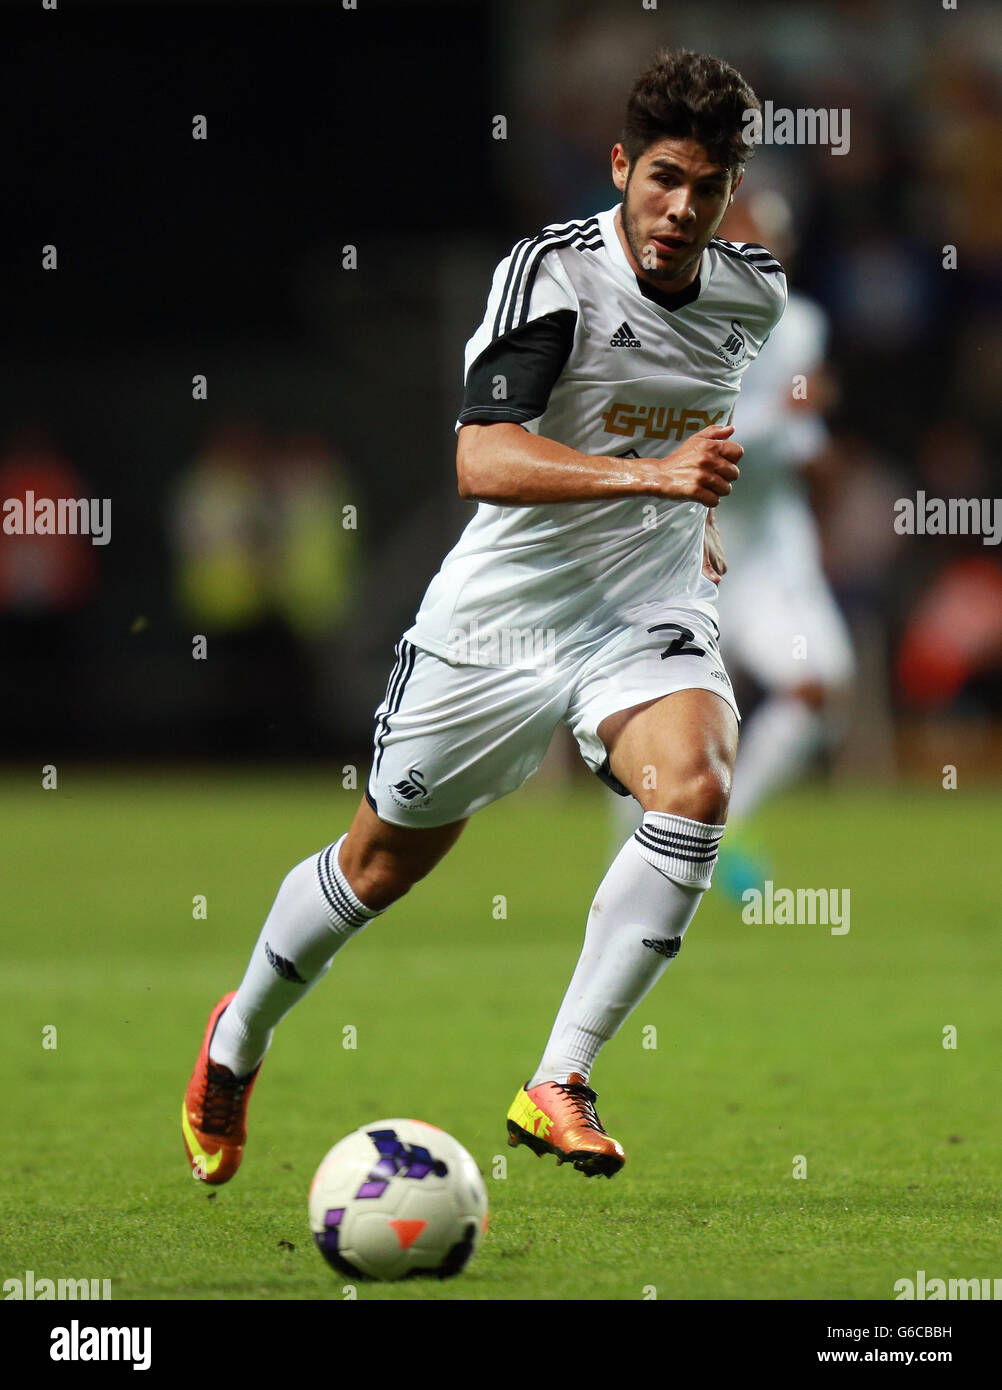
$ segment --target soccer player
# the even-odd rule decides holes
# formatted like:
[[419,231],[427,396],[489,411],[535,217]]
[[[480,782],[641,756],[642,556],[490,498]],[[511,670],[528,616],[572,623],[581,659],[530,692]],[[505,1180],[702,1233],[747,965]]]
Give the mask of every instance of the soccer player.
[[715,236],[750,153],[745,114],[760,104],[740,73],[712,56],[663,52],[629,95],[623,139],[612,150],[612,178],[622,202],[597,216],[552,225],[518,243],[496,269],[482,323],[467,345],[464,401],[458,423],[458,490],[480,506],[424,595],[415,623],[397,643],[397,660],[376,717],[373,761],[365,794],[347,834],[292,869],[279,889],[238,990],[217,1002],[181,1110],[185,1144],[195,1175],[213,1184],[233,1177],[245,1145],[247,1104],[275,1026],[327,971],[337,951],[430,871],[456,842],[469,815],[519,786],[538,768],[558,721],[571,727],[587,766],[640,801],[644,818],[603,878],[590,911],[581,956],[536,1070],[518,1091],[507,1116],[509,1143],[556,1155],[589,1175],[617,1173],[625,1153],[601,1125],[589,1080],[595,1057],[674,959],[711,876],[724,826],[738,727],[736,704],[718,651],[713,574],[724,567],[711,516],[736,481],[741,450],[728,423],[746,365],[756,356],[786,306],[785,276],[774,256],[755,244],[732,244]]

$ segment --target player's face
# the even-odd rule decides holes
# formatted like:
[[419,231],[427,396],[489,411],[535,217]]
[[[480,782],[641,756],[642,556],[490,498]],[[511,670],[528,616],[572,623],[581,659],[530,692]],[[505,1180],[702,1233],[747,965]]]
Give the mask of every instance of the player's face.
[[622,192],[621,231],[636,274],[664,291],[682,290],[696,278],[701,254],[718,228],[742,176],[733,179],[727,168],[713,162],[705,148],[692,139],[665,138],[652,144],[632,165],[620,143],[613,150],[613,181]]

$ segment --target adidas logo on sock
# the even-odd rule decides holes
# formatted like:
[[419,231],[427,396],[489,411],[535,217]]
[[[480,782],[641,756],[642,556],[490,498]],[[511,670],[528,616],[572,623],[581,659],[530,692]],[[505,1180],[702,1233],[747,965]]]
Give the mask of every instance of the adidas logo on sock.
[[610,347],[621,347],[638,348],[643,346],[627,322],[623,322],[609,341]]
[[269,963],[280,977],[290,982],[305,983],[292,961],[274,952],[269,943],[265,941],[265,953]]
[[643,939],[642,945],[655,951],[671,960],[678,954],[681,944],[681,937]]

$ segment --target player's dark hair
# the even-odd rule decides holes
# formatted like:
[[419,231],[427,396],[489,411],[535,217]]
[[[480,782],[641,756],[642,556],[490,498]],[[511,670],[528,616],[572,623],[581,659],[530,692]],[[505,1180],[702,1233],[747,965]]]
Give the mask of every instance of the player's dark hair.
[[715,57],[686,50],[664,50],[658,53],[654,64],[639,76],[628,98],[622,141],[631,165],[655,142],[664,138],[691,138],[697,140],[717,163],[726,167],[733,173],[739,171],[754,148],[742,138],[747,127],[745,111],[762,109],[758,97],[738,71]]

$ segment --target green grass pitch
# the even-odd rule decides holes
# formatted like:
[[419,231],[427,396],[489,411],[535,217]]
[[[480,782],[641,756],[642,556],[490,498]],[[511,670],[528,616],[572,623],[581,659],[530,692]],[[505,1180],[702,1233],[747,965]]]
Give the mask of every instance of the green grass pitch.
[[[358,1286],[360,1300],[889,1299],[896,1279],[999,1274],[998,975],[998,800],[986,793],[808,790],[776,802],[760,818],[777,885],[850,889],[851,931],[835,937],[823,925],[747,925],[716,889],[706,897],[679,957],[599,1060],[593,1079],[604,1124],[626,1147],[628,1164],[615,1180],[592,1179],[505,1145],[505,1109],[538,1057],[578,952],[585,916],[607,854],[606,791],[584,782],[564,795],[530,787],[477,815],[455,851],[410,896],[343,950],[330,974],[281,1028],[252,1102],[250,1140],[240,1175],[214,1196],[189,1177],[178,1126],[181,1099],[211,1004],[235,984],[283,872],[342,833],[356,801],[333,777],[218,773],[105,775],[60,768],[59,790],[41,791],[39,775],[16,768],[5,775],[0,814],[7,870],[2,902],[3,1169],[0,1184],[0,1276],[111,1278],[114,1299],[342,1299],[342,1284],[314,1250],[305,1215],[308,1182],[326,1148],[359,1124],[399,1114],[426,1119],[450,1131],[473,1152],[487,1178],[492,1225],[475,1261],[454,1281]],[[205,921],[192,914],[196,894],[207,900]],[[357,1047],[342,1047],[346,1026],[357,1029]],[[957,1028],[956,1048],[942,1046],[947,1025]]]

